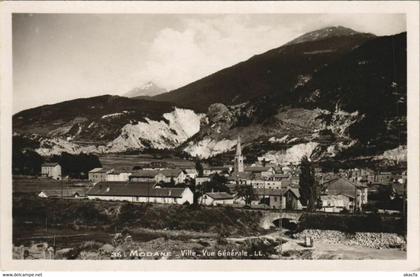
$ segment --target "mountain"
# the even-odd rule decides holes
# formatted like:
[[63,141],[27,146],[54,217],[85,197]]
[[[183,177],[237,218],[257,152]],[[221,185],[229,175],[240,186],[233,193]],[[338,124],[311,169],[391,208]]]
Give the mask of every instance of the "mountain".
[[[346,159],[359,156],[380,155],[391,149],[406,149],[399,146],[406,145],[407,128],[406,117],[407,92],[406,81],[407,74],[406,67],[406,33],[396,35],[372,38],[367,40],[359,46],[343,54],[338,58],[313,72],[310,78],[284,93],[274,93],[255,98],[245,103],[237,105],[212,104],[209,108],[207,114],[208,119],[207,124],[202,125],[199,132],[182,146],[188,153],[206,158],[233,150],[238,134],[242,138],[245,153],[251,162],[261,158],[278,162],[296,162],[304,155],[310,156],[314,159]],[[288,47],[297,47],[303,44],[293,44]]]
[[126,97],[131,98],[137,98],[141,99],[142,98],[164,93],[168,91],[167,90],[160,87],[155,84],[156,83],[150,82],[148,82],[143,85],[139,87],[135,87],[123,95]]
[[132,150],[159,149],[171,149],[208,159],[230,162],[237,137],[241,136],[248,163],[263,159],[282,163],[297,162],[304,154],[317,161],[327,160],[342,161],[363,157],[375,157],[379,159],[405,158],[407,129],[406,117],[407,91],[406,79],[407,73],[406,33],[389,36],[376,37],[370,34],[359,33],[343,27],[331,27],[306,34],[285,45],[256,56],[173,91],[144,99],[122,97],[107,95],[64,102],[23,111],[13,116],[13,128],[15,135],[28,137],[38,142],[37,151],[43,155],[48,155],[61,152],[122,152]]
[[[252,57],[248,60],[217,72],[197,81],[175,90],[152,97],[153,100],[171,102],[177,106],[189,108],[204,113],[212,103],[222,103],[226,105],[236,105],[262,96],[275,94],[285,98],[281,101],[285,104],[289,103],[287,97],[290,91],[310,80],[315,72],[334,62],[344,55],[365,42],[375,37],[371,34],[359,33],[355,31],[342,31],[340,27],[332,36],[319,35],[319,39],[307,41],[298,44],[286,45],[280,47]],[[325,31],[319,31],[322,35]]]
[[65,151],[70,153],[89,152],[123,152],[129,150],[139,150],[151,148],[159,149],[176,147],[199,130],[201,115],[197,114],[191,110],[175,108],[171,103],[132,99],[124,97],[108,95],[67,101],[56,104],[43,106],[19,112],[13,116],[13,128],[14,134],[32,139],[39,145],[38,152],[44,155],[56,154]]
[[[286,45],[290,45],[320,40],[336,37],[351,36],[359,34],[359,33],[349,28],[348,28],[341,26],[332,26],[306,33],[300,36],[285,44]],[[373,36],[375,35],[369,33],[365,33],[365,35],[374,37]]]

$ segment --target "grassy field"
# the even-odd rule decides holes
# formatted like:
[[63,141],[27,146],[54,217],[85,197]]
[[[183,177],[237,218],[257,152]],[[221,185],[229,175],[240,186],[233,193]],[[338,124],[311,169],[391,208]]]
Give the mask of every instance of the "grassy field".
[[22,177],[13,176],[12,187],[13,193],[38,193],[44,190],[60,190],[61,188],[80,187],[88,187],[91,183],[87,180],[63,180],[59,181],[47,178],[30,177],[26,176],[26,177],[20,176]]
[[177,167],[186,168],[190,167],[194,168],[194,162],[175,157],[164,157],[159,155],[147,154],[135,154],[131,155],[127,154],[107,154],[99,156],[99,158],[101,163],[104,168],[127,169],[131,169],[135,166],[143,166],[148,164],[151,162],[165,162],[173,164]]

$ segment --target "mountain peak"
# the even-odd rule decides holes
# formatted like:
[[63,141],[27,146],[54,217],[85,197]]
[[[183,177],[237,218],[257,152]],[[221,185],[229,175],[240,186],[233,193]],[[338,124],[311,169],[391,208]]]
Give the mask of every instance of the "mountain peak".
[[152,96],[166,92],[167,90],[160,87],[153,82],[149,81],[138,87],[135,87],[123,95],[126,97],[133,98],[135,97]]
[[330,26],[324,28],[306,33],[302,35],[287,43],[286,45],[290,45],[313,41],[321,40],[330,38],[334,37],[347,36],[351,36],[355,35],[360,34],[368,35],[373,37],[375,35],[368,33],[361,33],[349,28],[341,26]]

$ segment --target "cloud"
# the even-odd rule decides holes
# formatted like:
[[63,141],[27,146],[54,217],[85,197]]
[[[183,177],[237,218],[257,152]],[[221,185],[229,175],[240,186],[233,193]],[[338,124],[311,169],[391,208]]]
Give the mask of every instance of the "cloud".
[[231,66],[252,56],[280,46],[290,40],[305,32],[332,25],[342,25],[364,32],[373,32],[380,35],[392,32],[393,25],[396,33],[399,29],[405,29],[405,22],[402,15],[365,14],[361,15],[347,14],[322,15],[318,14],[304,17],[295,15],[271,16],[265,18],[252,15],[225,15],[212,18],[206,17],[195,17],[182,20],[181,26],[168,27],[159,31],[150,46],[144,66],[133,74],[133,80],[142,83],[152,81],[169,90],[177,88],[197,80],[226,67]]
[[175,89],[229,66],[233,65],[254,55],[282,45],[294,36],[293,32],[289,29],[272,26],[247,24],[247,18],[243,16],[227,16],[216,19],[187,19],[183,21],[182,28],[166,28],[158,32],[150,46],[146,61],[143,68],[135,73],[135,77],[142,82],[152,81],[168,89]]

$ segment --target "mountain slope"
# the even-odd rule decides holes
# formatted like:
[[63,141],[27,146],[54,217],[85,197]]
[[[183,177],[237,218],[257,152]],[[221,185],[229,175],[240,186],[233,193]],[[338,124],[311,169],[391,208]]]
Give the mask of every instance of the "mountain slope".
[[[406,142],[406,91],[406,34],[374,38],[371,34],[360,34],[348,29],[339,29],[332,33],[327,29],[305,35],[286,45],[253,57],[246,61],[211,75],[177,90],[142,100],[109,95],[73,100],[23,111],[13,116],[14,133],[36,139],[39,145],[38,152],[44,155],[62,152],[123,152],[129,150],[162,149],[175,149],[205,158],[232,153],[238,134],[242,139],[245,153],[250,162],[260,159],[272,160],[280,163],[297,162],[303,154],[315,159],[343,159],[371,155],[385,157],[402,156]],[[206,111],[205,115],[197,112]]]
[[[223,142],[224,150],[219,148],[212,154],[205,151],[205,143],[211,147],[226,139],[234,140],[240,134],[245,146],[245,153],[252,159],[263,157],[277,161],[298,160],[290,158],[294,155],[312,155],[319,158],[334,157],[354,157],[362,155],[376,155],[390,149],[406,144],[406,33],[370,39],[358,47],[344,54],[338,59],[314,72],[311,79],[283,94],[272,94],[256,98],[244,104],[235,106],[226,106],[219,104],[210,106],[208,113],[209,118],[208,123],[202,126],[200,132],[182,146],[187,152],[207,157],[231,150],[229,143]],[[224,116],[210,116],[211,114]]]
[[48,105],[20,112],[13,116],[13,128],[15,135],[30,137],[40,144],[38,152],[44,155],[56,154],[64,151],[72,153],[87,152],[123,152],[129,150],[141,150],[147,148],[154,148],[159,149],[176,147],[199,130],[201,116],[190,110],[174,108],[170,103],[131,99],[117,96],[106,95],[89,98],[72,100],[52,105]]
[[311,79],[313,73],[338,59],[344,54],[350,51],[364,42],[374,37],[370,34],[362,34],[354,31],[349,35],[342,35],[323,38],[318,40],[283,46],[253,57],[248,60],[217,72],[202,79],[170,92],[158,95],[152,98],[154,100],[172,102],[178,106],[190,108],[201,112],[205,111],[213,103],[222,103],[228,105],[240,104],[254,98],[272,94],[277,94],[284,97],[283,102],[288,103],[287,95],[289,91]]
[[[302,43],[307,42],[320,40],[335,37],[351,36],[356,35],[359,33],[351,29],[341,26],[331,26],[325,28],[306,33],[300,36],[285,44],[285,45],[289,45]],[[367,34],[365,35],[369,35],[373,36],[373,34]]]

